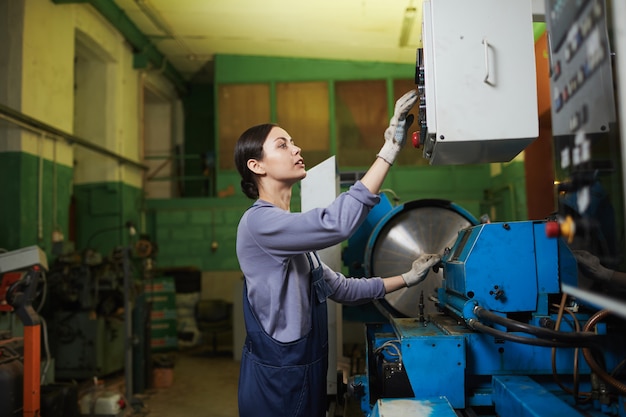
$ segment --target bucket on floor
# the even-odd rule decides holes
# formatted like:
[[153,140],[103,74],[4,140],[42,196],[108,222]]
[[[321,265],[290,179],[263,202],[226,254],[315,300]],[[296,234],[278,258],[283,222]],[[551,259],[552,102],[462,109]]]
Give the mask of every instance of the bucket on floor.
[[125,402],[121,394],[117,392],[103,390],[102,388],[88,393],[81,397],[79,401],[80,413],[83,416],[116,417],[122,417],[126,406]]
[[171,386],[173,382],[173,374],[174,362],[173,358],[169,355],[158,355],[153,358],[152,385],[153,388],[167,388]]
[[153,368],[152,388],[168,388],[172,385],[173,381],[173,368]]

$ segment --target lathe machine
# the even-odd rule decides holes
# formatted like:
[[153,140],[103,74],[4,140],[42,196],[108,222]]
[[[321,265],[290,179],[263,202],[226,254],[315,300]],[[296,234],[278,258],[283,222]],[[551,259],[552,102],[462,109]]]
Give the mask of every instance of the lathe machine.
[[[625,269],[626,124],[626,3],[620,0],[545,0],[550,88],[550,125],[554,155],[555,211],[543,219],[508,222],[478,220],[450,201],[418,200],[393,208],[383,200],[349,242],[343,258],[352,276],[393,276],[405,272],[420,253],[441,253],[442,260],[422,284],[390,294],[376,304],[383,320],[365,324],[366,373],[351,377],[347,390],[365,416],[482,416],[519,417],[626,416],[626,276]],[[530,1],[491,1],[423,0],[423,50],[419,51],[416,78],[420,95],[420,142],[431,165],[507,161],[528,144],[527,138],[537,134],[522,130],[536,122],[536,99],[521,93],[506,96],[508,83],[518,87],[521,79],[534,86],[534,70],[521,70],[520,64],[505,66],[529,50],[525,44],[532,19]],[[516,130],[523,108],[533,115]],[[511,110],[512,121],[497,115],[499,110]],[[506,41],[523,43],[514,48]],[[490,21],[476,23],[482,15]],[[511,25],[501,24],[508,17]]]
[[377,220],[369,219],[373,226],[367,245],[365,267],[374,275],[390,276],[399,273],[405,258],[415,251],[445,253],[441,264],[431,272],[424,283],[428,288],[415,287],[392,293],[377,305],[388,320],[366,324],[366,374],[353,377],[348,386],[351,399],[359,402],[365,416],[382,415],[425,415],[435,416],[482,415],[508,417],[531,416],[626,416],[623,366],[626,355],[626,324],[624,317],[562,293],[561,284],[579,285],[576,258],[563,239],[546,235],[547,220],[481,224],[453,203],[437,200],[423,200],[396,207]]

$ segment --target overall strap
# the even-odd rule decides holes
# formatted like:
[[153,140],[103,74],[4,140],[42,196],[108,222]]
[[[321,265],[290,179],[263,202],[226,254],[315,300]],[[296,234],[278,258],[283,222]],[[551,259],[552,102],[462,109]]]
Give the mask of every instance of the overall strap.
[[326,299],[334,293],[332,289],[328,284],[323,278],[323,267],[317,252],[313,252],[318,264],[318,267],[314,267],[311,255],[308,251],[306,255],[310,265],[311,269],[311,275],[312,295],[315,295],[315,298],[318,303],[325,303]]

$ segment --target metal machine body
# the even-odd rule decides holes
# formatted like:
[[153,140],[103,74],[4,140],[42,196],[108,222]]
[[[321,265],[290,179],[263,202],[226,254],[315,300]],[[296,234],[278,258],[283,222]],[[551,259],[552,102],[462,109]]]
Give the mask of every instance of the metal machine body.
[[0,254],[0,281],[11,273],[22,273],[18,280],[14,274],[11,278],[11,284],[2,295],[1,303],[9,304],[24,325],[23,382],[23,416],[28,417],[36,417],[40,415],[41,362],[41,319],[33,307],[33,302],[36,296],[37,288],[43,272],[48,270],[47,256],[37,245]]
[[124,369],[125,320],[122,313],[124,305],[123,269],[122,260],[115,252],[110,258],[96,263],[86,264],[81,259],[70,256],[60,258],[52,265],[48,278],[50,296],[41,315],[47,318],[51,350],[55,360],[55,375],[59,380],[82,379],[105,376]]
[[[626,285],[623,279],[626,269],[626,163],[626,32],[623,27],[624,2],[620,0],[545,0],[550,70],[551,124],[555,155],[555,173],[558,208],[546,221],[501,222],[465,225],[455,234],[438,267],[424,282],[436,281],[436,295],[429,290],[425,298],[436,310],[422,315],[420,289],[408,288],[414,310],[405,314],[390,307],[384,321],[366,324],[366,374],[351,377],[348,390],[366,416],[463,416],[534,417],[561,416],[626,417]],[[482,148],[470,149],[474,136],[465,133],[456,143],[443,131],[460,121],[466,130],[496,124],[503,119],[487,109],[494,103],[477,94],[474,101],[462,98],[469,89],[456,87],[460,81],[492,93],[489,83],[473,84],[456,67],[452,81],[439,90],[438,83],[450,75],[442,63],[463,61],[470,72],[480,67],[460,57],[468,50],[456,53],[454,48],[472,42],[475,30],[503,24],[477,24],[481,0],[458,6],[477,7],[466,13],[455,10],[472,28],[460,24],[446,31],[446,22],[439,24],[437,15],[456,2],[443,0],[424,1],[424,48],[418,56],[417,82],[421,97],[420,110],[421,138],[425,154],[432,164],[470,163],[481,155],[483,162],[498,162],[499,156]],[[426,239],[409,235],[404,241],[391,233],[379,235],[384,242],[372,244],[362,257],[365,264],[379,256],[404,268],[405,253],[379,252],[400,242],[411,255],[436,248]],[[474,116],[468,125],[458,107],[470,102],[475,113],[489,117],[483,124]],[[585,251],[597,259],[605,275],[592,272],[579,251]],[[397,230],[424,231],[406,223],[415,220],[408,216],[394,226]],[[375,223],[368,232],[360,231],[366,242],[374,230],[384,230],[387,225]],[[513,137],[518,130],[506,126],[500,137]],[[502,107],[517,107],[517,97],[508,97]],[[446,123],[439,109],[454,116],[453,124]],[[520,71],[506,70],[500,73],[504,80]],[[438,48],[444,44],[446,57],[438,57]],[[441,218],[432,215],[429,223],[437,225]],[[497,41],[483,43],[485,52]],[[419,241],[419,250],[410,249]],[[388,276],[378,270],[373,275]],[[445,95],[448,87],[455,92]]]
[[[440,305],[449,310],[457,316],[465,318],[465,303],[470,300],[490,310],[502,313],[529,312],[536,314],[547,314],[550,295],[559,294],[559,241],[545,237],[545,222],[529,222],[495,223],[484,224],[460,231],[458,239],[443,260],[445,283],[440,292]],[[563,260],[564,266],[576,271],[575,258],[571,256]],[[568,253],[564,251],[563,258]]]
[[[584,326],[594,311],[593,307],[576,304],[566,305],[572,316],[563,321],[563,311],[555,307],[559,303],[561,274],[577,273],[575,258],[561,239],[547,238],[543,221],[481,224],[460,230],[459,237],[442,260],[443,279],[437,298],[438,314],[431,314],[424,318],[393,317],[387,322],[366,324],[367,374],[352,379],[350,390],[359,401],[365,415],[378,415],[388,399],[401,398],[425,402],[443,398],[449,403],[448,409],[437,402],[437,409],[445,409],[438,416],[454,410],[472,415],[497,415],[502,417],[563,415],[572,416],[626,415],[623,396],[592,376],[592,368],[584,361],[576,362],[582,348],[591,346],[573,335],[578,325]],[[622,322],[598,325],[596,331],[603,335],[602,345],[603,367],[619,371],[626,349],[625,327]],[[589,399],[582,400],[566,393],[556,384],[557,379],[571,386],[576,379],[578,394],[589,393]],[[516,325],[513,329],[492,320],[491,314]],[[563,339],[552,334],[557,323]]]
[[466,1],[462,0],[426,0],[422,2],[423,20],[420,70],[417,82],[420,95],[420,134],[424,156],[432,165],[495,162],[510,161],[538,136],[537,104],[531,0],[511,0],[504,2],[497,0]]

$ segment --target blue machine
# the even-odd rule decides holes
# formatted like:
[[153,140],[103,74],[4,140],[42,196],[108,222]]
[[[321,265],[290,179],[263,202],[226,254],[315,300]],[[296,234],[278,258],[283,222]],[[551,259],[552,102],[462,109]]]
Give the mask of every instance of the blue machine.
[[[567,275],[569,281],[575,281],[578,273],[576,259],[563,240],[545,236],[546,221],[524,221],[520,222],[475,224],[461,229],[451,247],[447,248],[437,274],[433,273],[426,280],[436,280],[442,275],[436,296],[430,297],[436,308],[434,313],[410,317],[390,314],[387,321],[366,324],[367,374],[352,377],[348,388],[352,399],[357,400],[365,416],[422,415],[435,416],[478,415],[506,417],[575,416],[626,416],[624,376],[619,377],[626,353],[626,341],[623,322],[571,298],[562,297],[560,283]],[[372,232],[382,229],[379,223]]]
[[[624,0],[544,0],[550,72],[550,122],[554,160],[554,190],[559,199],[550,220],[501,223],[478,222],[453,203],[415,202],[387,210],[388,214],[369,219],[349,245],[344,262],[357,277],[361,267],[367,276],[393,276],[409,270],[412,260],[422,253],[444,253],[441,264],[419,285],[389,294],[376,305],[382,314],[378,322],[366,323],[366,373],[351,378],[348,390],[366,416],[482,416],[517,417],[626,416],[626,186],[625,83],[624,61],[626,38],[621,26],[624,14]],[[427,141],[435,102],[440,104],[434,76],[459,77],[457,68],[431,64],[435,48],[427,41],[418,52],[416,80],[420,94],[420,135]],[[447,44],[445,33],[432,30],[433,43]],[[427,2],[429,13],[446,1]],[[540,160],[533,158],[526,166],[529,173]],[[454,151],[473,158],[462,145]],[[522,76],[503,70],[502,78]],[[430,19],[425,19],[425,34],[429,34]],[[450,147],[454,147],[447,135],[440,135]],[[474,139],[468,130],[463,136]]]

